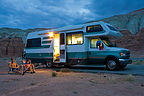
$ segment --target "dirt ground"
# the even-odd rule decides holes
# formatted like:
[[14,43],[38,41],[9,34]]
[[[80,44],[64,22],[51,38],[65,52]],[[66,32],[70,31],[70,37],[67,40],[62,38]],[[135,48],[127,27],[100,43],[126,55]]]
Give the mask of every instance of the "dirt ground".
[[144,96],[144,76],[123,75],[110,74],[96,73],[90,73],[70,72],[56,72],[50,69],[37,69],[35,74],[26,73],[24,76],[20,75],[12,74],[8,74],[7,71],[8,71],[7,64],[8,60],[0,60],[0,96]]

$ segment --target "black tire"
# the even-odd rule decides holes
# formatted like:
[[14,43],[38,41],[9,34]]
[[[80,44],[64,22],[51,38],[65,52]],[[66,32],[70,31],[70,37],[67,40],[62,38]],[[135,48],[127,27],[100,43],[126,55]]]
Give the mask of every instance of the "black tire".
[[73,66],[71,65],[64,65],[65,68],[69,68]]
[[113,58],[114,59],[107,59],[106,62],[106,69],[111,71],[119,69],[118,68],[118,64],[119,64],[117,60]]
[[52,62],[50,61],[46,61],[45,64],[47,68],[51,68],[52,66]]

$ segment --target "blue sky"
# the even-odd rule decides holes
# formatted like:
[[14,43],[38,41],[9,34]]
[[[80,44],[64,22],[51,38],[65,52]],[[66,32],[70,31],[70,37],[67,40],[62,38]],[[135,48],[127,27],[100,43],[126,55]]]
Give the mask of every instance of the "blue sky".
[[94,20],[98,20],[115,15],[124,14],[125,14],[132,11],[143,8],[144,6],[144,0],[0,0],[0,27],[20,28],[24,29],[31,28],[51,28],[62,27],[62,26],[78,24],[84,23],[88,21]]

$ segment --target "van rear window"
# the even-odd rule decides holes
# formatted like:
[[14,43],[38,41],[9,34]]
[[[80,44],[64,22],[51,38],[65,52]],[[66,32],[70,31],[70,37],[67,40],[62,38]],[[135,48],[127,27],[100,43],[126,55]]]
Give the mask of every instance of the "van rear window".
[[27,44],[26,48],[37,47],[41,47],[41,38],[36,38],[32,39],[29,39],[27,40]]
[[86,28],[86,32],[98,32],[103,31],[103,29],[101,25],[93,25],[91,26],[87,26]]

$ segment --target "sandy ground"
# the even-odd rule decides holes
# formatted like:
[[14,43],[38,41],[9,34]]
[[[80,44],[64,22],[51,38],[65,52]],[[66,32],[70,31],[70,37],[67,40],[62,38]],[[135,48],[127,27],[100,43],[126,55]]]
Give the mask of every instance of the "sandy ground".
[[[90,73],[68,72],[67,73],[61,72],[54,72],[53,70],[47,69],[37,69],[35,74],[26,73],[24,76],[20,75],[12,74],[7,74],[7,69],[8,71],[7,64],[8,60],[0,60],[0,96],[144,96],[144,76],[121,75],[112,74],[94,73],[96,74]],[[52,74],[53,72],[57,74],[56,77],[53,77]]]

